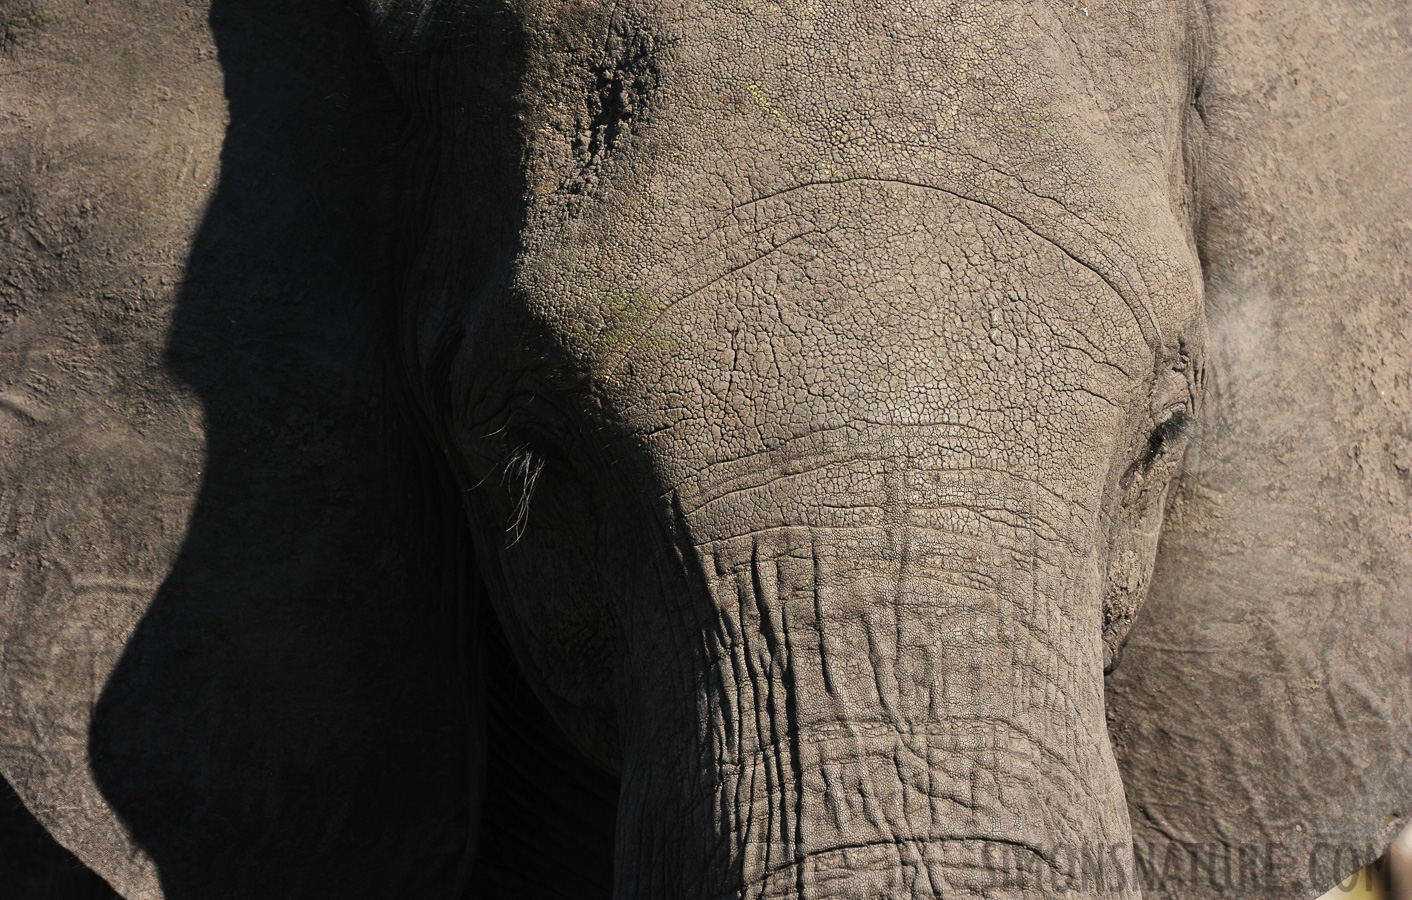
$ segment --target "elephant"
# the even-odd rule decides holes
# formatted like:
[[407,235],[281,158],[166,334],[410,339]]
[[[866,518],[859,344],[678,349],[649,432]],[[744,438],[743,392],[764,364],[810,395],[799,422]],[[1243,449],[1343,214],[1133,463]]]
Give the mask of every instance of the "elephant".
[[1250,0],[1095,3],[755,0],[669,5],[649,0],[115,0],[1,0],[0,240],[0,774],[56,843],[128,900],[269,896],[792,898],[1318,896],[1385,851],[1412,815],[1412,454],[1410,450],[1412,15],[1392,0],[1270,7]]

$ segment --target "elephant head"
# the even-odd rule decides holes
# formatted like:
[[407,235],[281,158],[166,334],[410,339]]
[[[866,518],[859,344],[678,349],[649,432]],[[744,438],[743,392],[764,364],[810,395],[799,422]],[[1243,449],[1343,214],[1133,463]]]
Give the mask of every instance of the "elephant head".
[[1202,21],[1193,4],[1173,1],[1117,12],[1039,3],[590,2],[551,0],[436,5],[387,1],[373,9],[382,52],[415,117],[407,144],[399,312],[401,359],[423,410],[457,471],[490,599],[525,675],[576,746],[621,774],[617,897],[1032,896],[1021,877],[997,885],[993,853],[1004,848],[1020,876],[1069,879],[1094,855],[1126,853],[1130,826],[1103,716],[1103,683],[1150,576],[1166,490],[1201,398],[1203,326],[1190,175],[1196,139]]

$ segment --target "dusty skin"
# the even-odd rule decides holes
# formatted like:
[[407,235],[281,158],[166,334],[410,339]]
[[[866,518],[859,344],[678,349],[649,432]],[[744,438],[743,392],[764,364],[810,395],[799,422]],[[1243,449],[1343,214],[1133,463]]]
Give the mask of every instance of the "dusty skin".
[[0,897],[252,898],[256,897],[973,898],[1316,898],[1386,850],[1395,888],[1406,893],[1412,762],[1412,20],[1406,3],[1036,2],[529,0],[191,0],[0,0],[0,773]]

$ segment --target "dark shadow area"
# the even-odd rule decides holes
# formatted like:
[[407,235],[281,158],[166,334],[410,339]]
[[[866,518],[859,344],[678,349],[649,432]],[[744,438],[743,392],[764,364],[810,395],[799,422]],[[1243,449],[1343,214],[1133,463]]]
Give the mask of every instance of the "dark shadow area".
[[[89,756],[100,789],[156,864],[168,900],[268,897],[607,897],[610,893],[617,783],[574,754],[522,683],[480,605],[461,508],[438,453],[409,421],[389,361],[396,265],[388,244],[408,188],[401,185],[406,115],[375,52],[357,3],[340,1],[216,0],[211,12],[230,116],[216,191],[190,255],[167,350],[167,367],[203,402],[207,447],[202,486],[179,557],[102,692],[92,719]],[[477,801],[487,765],[484,811],[476,857]]]
[[71,853],[55,841],[30,813],[5,779],[0,778],[0,886],[4,887],[0,894],[7,900],[113,900],[118,896],[104,880],[89,870]]
[[619,779],[603,771],[574,750],[523,681],[498,625],[487,615],[487,775],[480,847],[468,896],[480,900],[506,900],[564,898],[590,900],[611,898]]
[[199,396],[204,409],[207,448],[200,492],[180,554],[106,685],[93,715],[89,755],[100,789],[156,863],[167,898],[450,896],[464,880],[472,838],[472,785],[478,778],[477,664],[459,566],[447,551],[457,538],[425,509],[423,458],[385,402],[383,345],[388,187],[404,116],[378,61],[357,4],[337,1],[217,0],[210,11],[230,113],[217,186],[190,255],[167,348],[168,369]]

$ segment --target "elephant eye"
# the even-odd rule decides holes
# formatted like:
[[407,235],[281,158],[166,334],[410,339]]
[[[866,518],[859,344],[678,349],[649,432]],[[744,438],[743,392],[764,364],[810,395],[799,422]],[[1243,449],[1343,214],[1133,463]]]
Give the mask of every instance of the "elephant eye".
[[592,492],[575,462],[566,431],[555,427],[557,423],[540,419],[526,419],[505,427],[503,435],[505,453],[500,469],[499,484],[509,505],[505,512],[506,547],[513,546],[524,536],[532,518],[536,529],[570,533],[585,528],[584,523],[592,518]]
[[1152,431],[1139,464],[1144,471],[1149,470],[1165,450],[1179,445],[1190,433],[1191,418],[1187,409],[1183,406],[1171,411]]

